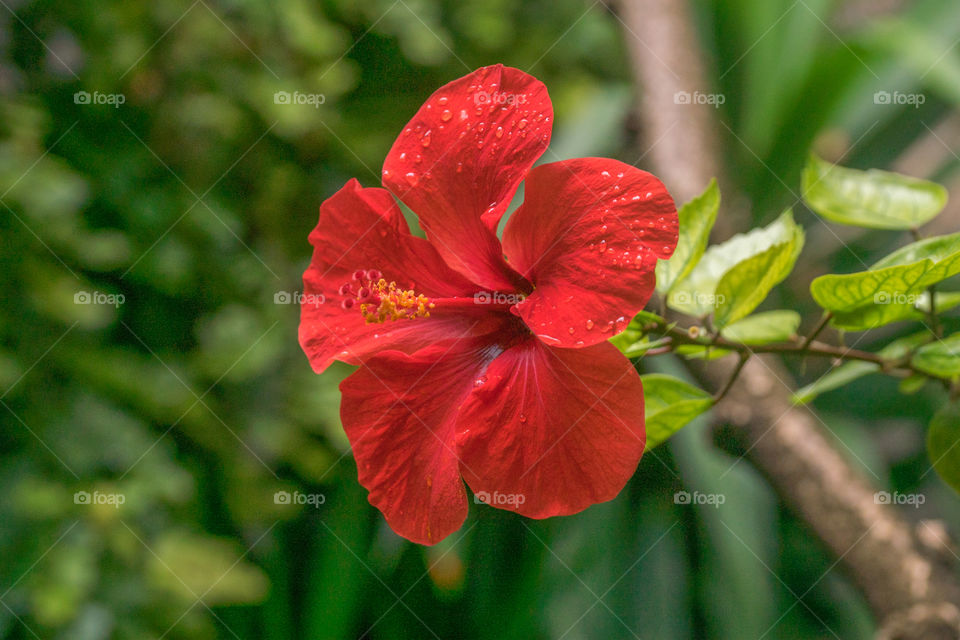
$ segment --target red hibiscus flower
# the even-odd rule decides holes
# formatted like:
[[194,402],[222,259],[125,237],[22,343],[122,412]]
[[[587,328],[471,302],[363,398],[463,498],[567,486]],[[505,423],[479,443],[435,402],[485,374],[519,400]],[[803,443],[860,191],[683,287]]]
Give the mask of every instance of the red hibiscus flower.
[[[309,238],[315,252],[304,276],[305,299],[299,332],[301,346],[318,374],[337,359],[360,367],[342,383],[341,418],[356,459],[360,481],[393,530],[416,543],[434,544],[460,528],[468,513],[465,481],[481,501],[534,518],[576,513],[593,504],[614,498],[632,475],[643,453],[645,440],[643,390],[634,366],[606,340],[620,331],[653,294],[655,261],[670,257],[678,240],[675,203],[661,182],[652,175],[612,159],[585,158],[532,166],[548,146],[554,112],[544,84],[519,70],[496,65],[480,69],[439,89],[421,108],[393,144],[381,171],[384,188],[363,188],[353,179],[321,205],[319,222]],[[394,197],[414,211],[428,239],[412,236]],[[525,180],[525,199],[497,236],[499,224],[518,187]]]

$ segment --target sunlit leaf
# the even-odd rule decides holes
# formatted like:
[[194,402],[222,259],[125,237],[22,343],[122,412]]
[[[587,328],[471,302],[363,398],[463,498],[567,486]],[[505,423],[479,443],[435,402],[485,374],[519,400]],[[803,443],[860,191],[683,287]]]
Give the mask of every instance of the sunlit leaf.
[[747,316],[764,300],[772,288],[787,277],[795,264],[804,243],[804,233],[796,227],[792,238],[787,242],[775,244],[767,250],[741,262],[724,274],[717,286],[714,321],[717,326],[722,327]]
[[911,362],[914,367],[919,370],[937,377],[950,378],[960,375],[960,333],[956,333],[942,340],[936,340],[919,348],[913,356]]
[[[746,315],[760,303],[772,287],[783,279],[792,267],[803,245],[803,231],[793,220],[792,211],[787,210],[767,227],[740,234],[721,244],[709,247],[698,264],[685,279],[675,284],[667,298],[668,306],[677,311],[694,316],[704,316],[715,311],[726,322],[734,321]],[[756,278],[751,287],[747,287],[747,278]],[[749,262],[740,269],[735,268],[743,262]],[[769,268],[769,272],[759,273],[763,268]],[[718,289],[723,282],[723,293]]]
[[[840,329],[851,331],[863,331],[902,321],[918,321],[923,320],[928,312],[930,297],[929,292],[924,291],[920,294],[913,294],[903,299],[912,301],[899,304],[869,304],[847,312],[835,312],[831,321],[832,325]],[[960,305],[960,294],[953,292],[936,293],[935,300],[935,308],[938,313],[943,313]]]
[[830,164],[811,154],[803,173],[802,184],[803,197],[809,207],[823,217],[838,223],[878,229],[911,229],[923,225],[942,211],[947,201],[947,190],[939,184],[880,170],[861,171]]
[[709,408],[713,403],[713,399],[708,393],[677,378],[663,374],[648,374],[641,377],[644,386],[646,433],[646,450],[650,450],[667,439],[673,434]]
[[699,196],[686,203],[678,209],[679,225],[679,238],[677,246],[671,258],[665,261],[659,261],[656,267],[657,290],[662,293],[668,292],[674,284],[680,281],[690,273],[702,257],[707,245],[710,233],[714,224],[720,204],[720,191],[714,178],[705,191]]
[[798,312],[786,310],[779,310],[759,313],[740,320],[725,327],[721,331],[721,336],[729,340],[750,345],[757,345],[785,341],[794,336],[801,323],[801,318]]
[[889,255],[874,265],[870,270],[846,275],[829,274],[815,279],[811,284],[811,295],[823,308],[833,311],[848,312],[867,305],[895,305],[916,304],[919,295],[927,288],[960,272],[960,233],[920,240]]

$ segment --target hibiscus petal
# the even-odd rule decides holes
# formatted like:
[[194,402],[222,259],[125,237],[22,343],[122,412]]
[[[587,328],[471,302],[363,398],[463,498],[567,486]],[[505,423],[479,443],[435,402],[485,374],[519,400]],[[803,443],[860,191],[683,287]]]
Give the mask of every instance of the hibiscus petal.
[[475,388],[461,407],[457,428],[462,475],[476,495],[492,505],[535,518],[576,513],[593,504],[614,498],[633,474],[643,452],[645,440],[643,391],[641,380],[631,363],[607,342],[583,349],[556,349],[531,338],[505,351],[484,371],[485,383]]
[[489,342],[473,339],[431,346],[411,356],[395,351],[379,354],[340,384],[342,393],[341,418],[357,462],[360,483],[369,490],[369,502],[379,509],[395,532],[419,544],[435,544],[459,528],[467,515],[468,507],[456,453],[455,428],[458,405],[473,387],[476,376],[489,360]]
[[335,359],[355,364],[374,351],[391,348],[413,351],[441,339],[459,336],[476,323],[476,318],[457,315],[435,314],[428,318],[406,319],[367,324],[357,304],[346,310],[340,305],[345,297],[339,294],[340,285],[351,281],[357,270],[378,270],[387,281],[394,280],[401,286],[431,297],[472,296],[477,287],[449,267],[426,240],[412,236],[399,208],[388,191],[378,188],[362,188],[356,180],[352,180],[322,204],[318,224],[309,237],[314,249],[312,260],[304,275],[304,297],[301,303],[300,343],[316,372],[321,372]]
[[675,204],[663,184],[655,176],[613,159],[585,158],[541,165],[531,171],[525,183],[525,202],[509,219],[504,231],[504,251],[509,263],[537,287],[516,309],[532,331],[549,344],[567,347],[582,347],[602,342],[623,329],[626,322],[645,306],[654,289],[656,260],[669,258],[677,244],[678,224]]
[[430,97],[400,134],[384,162],[383,184],[416,213],[425,232],[449,265],[478,284],[493,290],[513,289],[517,284],[516,275],[504,264],[499,242],[495,234],[499,222],[523,177],[548,146],[552,127],[552,106],[544,84],[524,72],[498,64],[480,69],[441,88]]

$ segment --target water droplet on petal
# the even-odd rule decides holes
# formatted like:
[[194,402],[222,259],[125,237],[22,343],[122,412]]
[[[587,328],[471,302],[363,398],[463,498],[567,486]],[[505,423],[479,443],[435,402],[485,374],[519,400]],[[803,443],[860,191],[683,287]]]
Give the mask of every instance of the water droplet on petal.
[[527,421],[527,417],[524,413],[520,413],[518,418],[521,424],[522,423],[526,423]]
[[594,326],[594,322],[592,319],[588,319],[585,324],[587,330],[592,330]]
[[480,387],[484,385],[487,381],[487,379],[488,379],[486,375],[482,375],[475,379],[474,384],[475,387]]
[[498,125],[495,135],[497,138],[501,138],[503,135],[503,128],[499,126]]
[[569,327],[568,331],[571,335],[575,333],[575,329],[572,325],[571,327]]
[[448,110],[444,110],[441,114],[440,119],[445,122],[449,121],[452,117],[452,113]]
[[432,131],[428,130],[421,139],[421,144],[424,148],[429,147],[431,140],[431,132]]
[[441,97],[438,99],[438,103],[442,106],[442,105],[446,105],[448,101],[448,98],[446,97]]
[[522,130],[523,129],[528,125],[527,120],[523,119],[521,119],[517,124],[517,128]]
[[407,181],[411,186],[415,186],[419,180],[414,172],[410,172],[404,175]]

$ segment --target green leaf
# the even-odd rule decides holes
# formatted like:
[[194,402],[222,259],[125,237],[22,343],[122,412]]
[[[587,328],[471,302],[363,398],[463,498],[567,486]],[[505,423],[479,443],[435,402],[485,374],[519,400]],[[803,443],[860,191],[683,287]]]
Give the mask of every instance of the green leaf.
[[[798,390],[793,396],[793,402],[800,404],[807,404],[823,393],[842,387],[862,377],[880,371],[880,366],[874,363],[861,361],[849,361],[836,367],[812,383]],[[885,359],[896,359],[905,357],[907,353],[928,341],[932,336],[926,331],[921,331],[893,341],[877,353]]]
[[673,285],[682,280],[691,272],[704,254],[720,205],[720,194],[716,179],[712,179],[706,190],[700,195],[686,203],[678,210],[679,226],[679,237],[677,247],[669,260],[659,261],[656,266],[656,289],[662,294],[669,292]]
[[667,324],[666,320],[654,313],[642,309],[630,322],[622,332],[611,338],[610,342],[629,358],[637,357],[653,346],[653,342],[645,337],[645,326],[655,323],[663,325]]
[[648,374],[642,376],[645,400],[646,444],[647,451],[662,443],[673,434],[712,406],[714,400],[708,393],[677,378],[663,374]]
[[911,363],[916,369],[937,377],[950,378],[960,375],[960,333],[956,333],[944,339],[932,342],[919,348],[913,356]]
[[621,353],[628,358],[637,358],[642,356],[652,349],[671,343],[668,338],[651,339],[649,336],[641,336],[640,338],[629,345],[621,349]]
[[859,361],[850,361],[836,367],[812,383],[796,391],[793,396],[793,401],[798,404],[807,404],[822,394],[844,386],[860,378],[875,372],[879,371],[880,367],[874,363]]
[[950,402],[934,415],[927,434],[927,451],[934,468],[943,480],[956,491],[960,492],[960,405],[956,402]]
[[799,227],[795,227],[795,233],[790,241],[774,245],[769,249],[736,265],[721,278],[716,290],[716,309],[714,315],[715,325],[721,327],[746,317],[763,301],[774,286],[784,280],[793,269],[804,243],[804,236]]
[[945,207],[947,200],[947,190],[938,184],[889,172],[877,170],[860,171],[830,164],[811,154],[802,176],[802,189],[805,202],[814,211],[823,217],[838,223],[878,229],[909,229],[921,226],[939,214]]
[[[938,313],[943,313],[953,309],[960,305],[960,292],[937,292],[934,297],[935,303],[935,311]],[[929,294],[925,293],[920,296],[916,306],[918,312],[926,314],[930,312],[930,299]]]
[[847,312],[869,305],[897,305],[916,304],[919,294],[929,287],[960,272],[960,233],[921,240],[906,246],[882,259],[867,271],[843,275],[832,274],[819,277],[812,282],[810,290],[813,297],[823,308],[833,311]]
[[[789,273],[803,245],[803,231],[793,220],[792,211],[787,210],[768,226],[745,234],[738,234],[722,244],[709,247],[699,262],[686,278],[675,284],[667,298],[667,305],[679,312],[699,317],[715,312],[726,324],[748,315],[765,297],[771,288]],[[748,287],[747,277],[755,279]],[[757,273],[766,267],[770,272]],[[718,290],[722,283],[723,291]]]
[[709,361],[719,359],[733,353],[733,351],[710,345],[703,346],[690,344],[678,345],[674,350],[675,354],[682,356],[689,360],[704,360]]
[[784,341],[794,336],[801,323],[801,317],[797,312],[786,310],[778,310],[755,314],[724,327],[721,331],[721,336],[729,340],[750,345],[758,345]]
[[898,386],[898,390],[905,395],[911,395],[920,391],[926,384],[929,380],[929,377],[919,374],[913,374],[901,380]]
[[[925,291],[920,294],[912,295],[908,297],[913,303],[906,302],[902,304],[871,304],[846,312],[835,312],[830,324],[837,328],[848,331],[863,331],[887,325],[895,322],[923,320],[928,312],[930,297],[929,292]],[[936,302],[935,307],[937,313],[943,313],[960,305],[960,293],[950,292],[936,293],[935,298]]]

